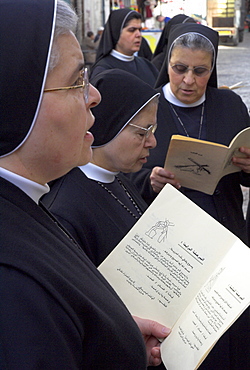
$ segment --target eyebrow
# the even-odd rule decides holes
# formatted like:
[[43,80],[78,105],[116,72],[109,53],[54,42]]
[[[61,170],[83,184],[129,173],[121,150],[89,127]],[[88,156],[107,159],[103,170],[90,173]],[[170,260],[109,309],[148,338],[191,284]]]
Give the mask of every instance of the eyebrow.
[[140,27],[128,26],[128,30],[131,31],[140,30],[141,32],[142,28],[143,27]]

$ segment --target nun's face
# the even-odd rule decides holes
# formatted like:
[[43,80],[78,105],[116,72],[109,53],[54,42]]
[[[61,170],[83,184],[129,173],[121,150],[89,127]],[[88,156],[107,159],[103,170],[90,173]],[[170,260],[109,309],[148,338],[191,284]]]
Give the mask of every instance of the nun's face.
[[210,53],[204,51],[198,50],[193,50],[188,48],[182,47],[175,47],[172,52],[168,68],[171,90],[178,100],[186,104],[190,104],[195,102],[199,100],[205,92],[207,85],[209,79],[211,74],[210,71],[205,77],[196,76],[192,70],[188,70],[183,74],[177,74],[171,67],[171,65],[180,64],[187,66],[191,69],[195,67],[204,67],[210,70],[212,65],[212,58]]
[[[23,159],[29,160],[28,164],[30,172],[34,178],[31,179],[40,183],[44,183],[63,175],[71,169],[76,166],[87,163],[91,158],[92,153],[91,148],[93,137],[88,131],[95,121],[90,109],[100,102],[100,93],[92,86],[90,86],[88,103],[85,103],[84,96],[82,88],[66,90],[53,91],[44,93],[43,98],[37,119],[33,129],[25,144],[21,147]],[[78,42],[73,34],[59,36],[58,41],[57,40],[60,53],[60,59],[58,65],[49,74],[46,81],[45,89],[70,86],[76,85],[83,66],[83,56]]]
[[135,52],[139,51],[141,43],[141,20],[139,19],[132,19],[125,28],[123,28],[119,39],[117,44],[116,45],[115,49],[119,52],[125,55],[132,56]]
[[[149,155],[149,150],[156,146],[156,140],[154,134],[151,132],[148,137],[145,137],[145,131],[133,126],[127,125],[119,134],[117,137],[104,146],[99,148],[93,149],[93,162],[98,165],[110,171],[127,173],[139,171],[146,162]],[[157,104],[153,103],[149,103],[138,115],[131,123],[144,128],[148,128],[151,124],[155,125],[157,120],[156,116],[157,114]]]

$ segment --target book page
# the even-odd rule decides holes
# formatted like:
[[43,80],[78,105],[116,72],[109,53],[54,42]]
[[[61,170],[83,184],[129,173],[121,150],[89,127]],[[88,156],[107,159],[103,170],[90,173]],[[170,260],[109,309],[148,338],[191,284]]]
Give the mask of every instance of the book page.
[[237,240],[237,238],[211,217],[172,186],[168,184],[163,189],[152,204],[125,237],[99,267],[100,271],[110,283],[127,306],[131,313],[141,317],[154,319],[171,328],[205,282],[211,275],[225,255]]
[[176,323],[170,335],[161,345],[161,351],[163,362],[167,369],[172,370],[183,370],[183,363],[185,363],[185,370],[193,370],[197,368],[205,358],[211,348],[218,339],[245,309],[249,306],[250,298],[250,292],[248,284],[250,278],[249,259],[250,250],[240,243],[236,242],[221,263],[209,278],[191,303],[184,312],[180,319]]

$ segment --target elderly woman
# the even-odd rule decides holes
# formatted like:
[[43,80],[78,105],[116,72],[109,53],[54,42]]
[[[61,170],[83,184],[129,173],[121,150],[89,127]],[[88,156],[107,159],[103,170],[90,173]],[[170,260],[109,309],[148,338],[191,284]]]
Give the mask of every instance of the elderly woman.
[[[175,178],[175,174],[163,168],[169,143],[172,135],[177,134],[228,145],[235,135],[250,124],[250,120],[246,107],[239,96],[229,90],[217,89],[216,66],[216,60],[218,45],[218,33],[202,24],[178,24],[171,28],[166,58],[159,75],[157,84],[158,90],[161,94],[158,111],[158,129],[156,134],[157,146],[149,160],[142,170],[132,177],[149,205],[166,183],[172,184],[198,205],[244,241],[246,243],[246,227],[242,209],[243,198],[240,184],[250,187],[250,148],[241,147],[240,151],[246,154],[246,158],[233,157],[233,163],[243,171],[228,175],[221,179],[213,195],[207,194],[182,187]],[[244,369],[249,368],[249,335],[249,325],[247,315],[240,317],[241,327],[234,325],[230,331],[230,338],[228,333],[215,347],[204,363],[200,368],[219,369]]]
[[120,370],[135,369],[146,370],[146,363],[158,365],[160,361],[159,338],[167,336],[164,327],[154,321],[132,317],[116,293],[66,231],[38,201],[49,189],[47,182],[65,174],[75,166],[85,164],[90,160],[93,137],[88,131],[95,121],[90,109],[100,102],[100,95],[94,87],[87,84],[87,76],[83,74],[84,59],[79,43],[74,35],[77,23],[76,15],[65,1],[0,0],[0,34],[5,36],[0,41],[0,105],[1,109],[0,140],[0,310],[0,369],[109,369],[113,367]]
[[125,235],[145,210],[147,206],[134,186],[121,172],[128,173],[138,171],[147,161],[150,149],[154,148],[156,144],[154,134],[156,127],[156,117],[159,93],[136,77],[126,72],[116,69],[100,73],[93,81],[102,96],[102,101],[93,111],[95,118],[95,123],[91,130],[94,135],[93,152],[91,163],[74,169],[65,176],[56,181],[53,185],[50,193],[46,195],[43,201],[80,244],[91,260],[98,266]]
[[141,16],[139,12],[126,8],[112,11],[107,22],[105,25],[103,34],[97,51],[96,62],[91,70],[91,79],[102,71],[116,68],[124,70],[133,74],[140,78],[145,82],[152,86],[154,86],[158,73],[156,67],[151,64],[149,60],[135,55],[134,54],[140,50],[142,41],[141,30]]
[[239,96],[230,90],[217,89],[216,60],[218,45],[218,37],[217,32],[203,25],[190,23],[176,25],[171,28],[167,55],[163,66],[160,72],[157,84],[158,90],[161,94],[158,112],[157,148],[153,152],[147,163],[140,172],[133,177],[144,198],[149,205],[166,183],[172,184],[236,235],[246,242],[246,229],[242,206],[243,199],[240,184],[250,187],[250,148],[243,148],[239,149],[246,154],[247,158],[233,158],[234,164],[240,167],[242,171],[228,175],[221,179],[213,195],[208,195],[204,193],[181,187],[175,178],[175,174],[163,168],[168,147],[172,134],[178,134],[228,145],[235,135],[250,124],[249,114],[246,107]]

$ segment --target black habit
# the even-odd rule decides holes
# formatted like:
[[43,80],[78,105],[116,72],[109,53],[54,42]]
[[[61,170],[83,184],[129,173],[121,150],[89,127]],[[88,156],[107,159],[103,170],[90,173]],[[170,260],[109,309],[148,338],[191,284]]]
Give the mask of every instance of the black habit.
[[[136,221],[136,218],[132,215],[100,185],[97,181],[89,179],[79,168],[75,168],[66,175],[55,182],[51,187],[50,192],[43,197],[43,202],[54,215],[59,220],[78,242],[88,256],[97,267],[100,264],[127,233]],[[142,212],[148,207],[140,196],[137,190],[126,177],[122,175],[118,175],[124,185]],[[132,204],[125,203],[127,197],[124,190],[122,196],[120,184],[115,184],[113,188],[110,188],[109,184],[103,184],[108,188],[131,209],[136,216],[139,216]]]
[[0,327],[0,369],[29,369],[33,368],[66,370],[93,369],[146,369],[145,348],[141,334],[130,314],[111,287],[77,244],[71,240],[43,209],[18,188],[4,179],[0,179],[1,193],[0,204],[1,220],[0,241],[1,239],[0,270],[0,310],[1,314]]

